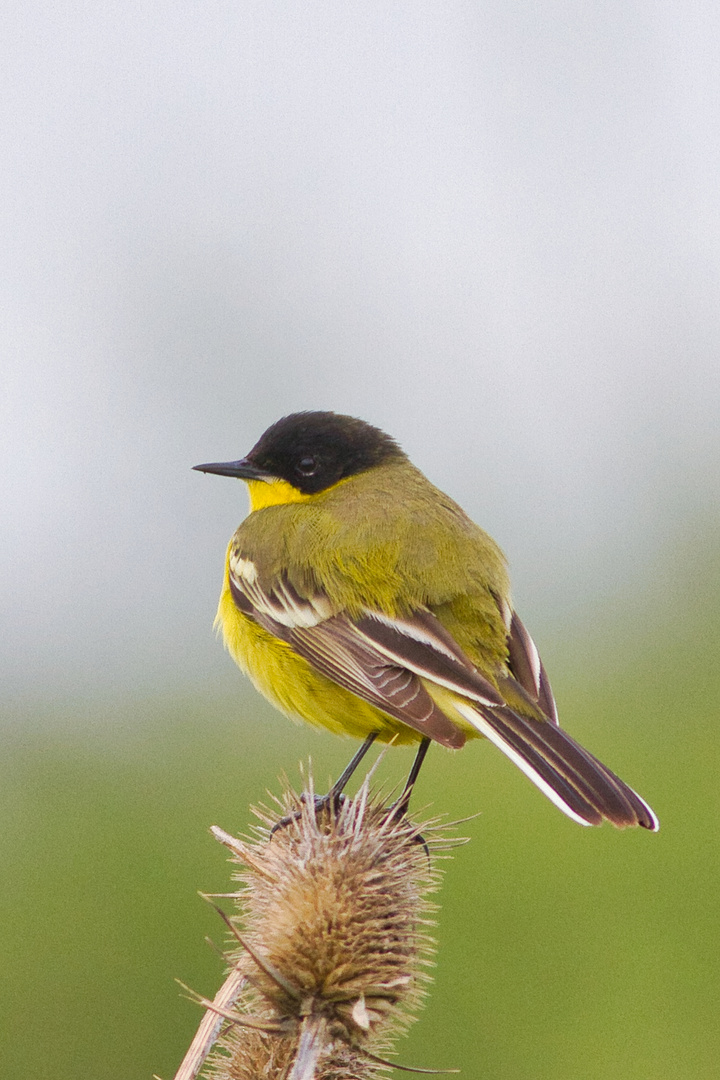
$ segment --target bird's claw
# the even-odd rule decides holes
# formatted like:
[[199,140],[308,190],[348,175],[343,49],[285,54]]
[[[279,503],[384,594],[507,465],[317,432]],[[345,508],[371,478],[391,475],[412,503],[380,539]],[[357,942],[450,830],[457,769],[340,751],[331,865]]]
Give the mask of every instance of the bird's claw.
[[[336,793],[332,791],[324,795],[313,795],[315,818],[331,809],[336,815],[347,798],[341,792]],[[270,831],[271,836],[281,829],[299,820],[302,815],[302,810],[297,810],[278,820],[272,827]],[[303,792],[301,799],[302,804],[307,804],[307,794]]]

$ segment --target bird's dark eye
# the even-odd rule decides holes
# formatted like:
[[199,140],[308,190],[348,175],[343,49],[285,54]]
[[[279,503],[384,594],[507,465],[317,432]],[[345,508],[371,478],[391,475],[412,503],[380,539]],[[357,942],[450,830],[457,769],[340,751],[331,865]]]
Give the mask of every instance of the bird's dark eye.
[[300,460],[296,466],[296,472],[304,477],[308,477],[314,475],[318,468],[318,460],[313,456],[305,456]]

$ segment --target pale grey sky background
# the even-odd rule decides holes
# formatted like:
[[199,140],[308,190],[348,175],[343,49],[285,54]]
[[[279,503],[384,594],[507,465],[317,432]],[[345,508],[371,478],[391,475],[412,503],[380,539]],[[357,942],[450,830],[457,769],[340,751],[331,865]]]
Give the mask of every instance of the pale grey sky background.
[[430,477],[456,497],[503,544],[513,564],[518,604],[539,638],[574,612],[642,578],[677,529],[717,511],[720,437],[720,7],[710,3],[604,2],[297,3],[225,1],[87,4],[58,1],[7,5],[0,17],[0,301],[2,493],[2,692],[3,700],[198,686],[238,678],[210,631],[227,539],[246,510],[242,485],[189,472],[195,462],[239,457],[274,418],[301,408],[330,408],[364,417],[392,432]]

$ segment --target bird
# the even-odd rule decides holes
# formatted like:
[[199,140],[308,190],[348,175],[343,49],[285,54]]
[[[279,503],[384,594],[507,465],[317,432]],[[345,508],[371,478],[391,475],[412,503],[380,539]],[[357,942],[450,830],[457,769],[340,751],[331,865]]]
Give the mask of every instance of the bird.
[[269,426],[244,459],[193,466],[197,471],[242,479],[248,487],[250,511],[229,542],[216,622],[229,653],[259,691],[285,715],[364,741],[333,790],[337,793],[374,741],[419,744],[406,792],[410,792],[431,742],[458,751],[469,739],[485,737],[503,752],[567,816],[581,825],[637,826],[657,832],[659,819],[641,797],[560,727],[551,685],[535,644],[512,606],[506,558],[494,540],[415,466],[394,438],[363,420],[330,411],[305,411],[286,416]]

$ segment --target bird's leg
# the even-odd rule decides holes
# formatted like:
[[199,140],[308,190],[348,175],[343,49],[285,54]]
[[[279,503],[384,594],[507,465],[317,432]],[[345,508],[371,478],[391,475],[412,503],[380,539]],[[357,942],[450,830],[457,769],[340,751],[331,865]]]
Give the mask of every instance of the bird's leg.
[[431,742],[431,738],[423,737],[421,741],[403,791],[403,793],[391,809],[394,817],[401,818],[406,814],[413,789]]
[[[399,799],[390,807],[388,816],[396,821],[401,821],[407,813],[413,789],[431,742],[430,737],[423,737],[421,741],[403,791]],[[413,842],[422,844],[429,861],[430,855],[428,845],[424,837],[419,832],[413,836]]]
[[[344,789],[364,757],[377,737],[378,732],[371,732],[366,738],[361,746],[356,752],[340,776],[335,782],[327,794],[314,796],[315,810],[316,814],[330,806],[335,808],[339,806]],[[283,817],[271,828],[271,835],[281,828],[285,827],[298,817],[298,811],[295,814]]]
[[363,743],[334,784],[326,796],[318,797],[325,801],[336,801],[344,790],[351,777],[377,737],[378,732],[371,732],[366,738]]

